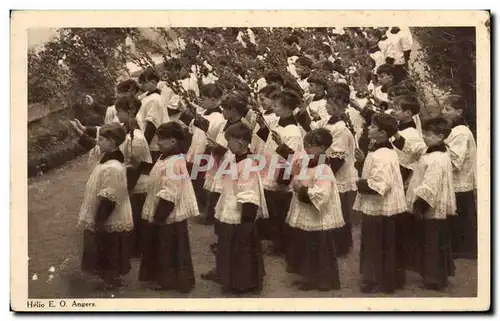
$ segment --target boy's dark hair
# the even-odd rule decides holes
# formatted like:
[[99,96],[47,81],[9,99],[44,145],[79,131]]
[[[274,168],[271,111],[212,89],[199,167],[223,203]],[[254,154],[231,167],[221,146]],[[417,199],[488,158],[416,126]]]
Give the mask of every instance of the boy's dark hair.
[[382,33],[380,29],[376,28],[371,30],[370,29],[369,34],[373,36],[374,38],[379,39],[382,37]]
[[295,44],[299,44],[299,38],[295,35],[291,35],[286,37],[285,36],[284,41],[285,43],[290,46],[294,44],[295,42]]
[[169,121],[171,122],[164,123],[159,126],[156,132],[157,137],[160,139],[173,138],[177,140],[178,141],[184,141],[185,137],[185,132],[183,128],[179,123],[173,121]]
[[224,136],[227,140],[230,138],[240,139],[243,140],[249,144],[251,143],[252,137],[252,132],[248,126],[243,123],[239,122],[238,123],[230,125],[227,129],[224,134]]
[[116,88],[117,88],[117,92],[122,93],[124,93],[129,92],[134,94],[138,92],[139,91],[139,87],[138,83],[134,80],[133,79],[129,79],[119,83]]
[[222,89],[217,85],[215,84],[206,84],[201,86],[200,91],[200,97],[206,97],[211,98],[218,99],[222,97],[223,93]]
[[381,130],[385,131],[388,137],[389,138],[393,136],[398,130],[398,123],[396,119],[392,116],[388,114],[384,113],[375,113],[372,118],[372,123],[376,126]]
[[301,99],[300,95],[295,92],[296,91],[286,89],[286,90],[281,91],[276,97],[276,99],[280,101],[284,107],[285,107],[291,110],[295,110],[300,104],[301,103]]
[[379,66],[376,71],[376,74],[379,75],[383,74],[387,74],[394,77],[394,68],[392,65],[386,64],[382,64],[384,65]]
[[124,130],[123,126],[118,123],[113,123],[109,124],[106,124],[99,128],[99,135],[106,138],[114,140],[117,147],[119,146],[125,141],[126,135],[125,128]]
[[448,137],[451,132],[451,126],[449,122],[448,122],[446,118],[440,116],[438,117],[430,118],[422,124],[422,130],[425,131],[429,131],[435,134],[439,135],[443,134],[444,138]]
[[284,82],[283,76],[277,71],[275,70],[271,70],[267,72],[266,73],[264,77],[266,81],[268,84],[273,83],[278,83],[283,84]]
[[143,83],[151,81],[156,81],[157,83],[160,79],[155,70],[151,68],[147,68],[139,77],[138,79],[139,83]]
[[321,52],[317,49],[313,48],[309,48],[305,50],[304,54],[312,56],[319,61]]
[[295,47],[287,47],[286,50],[286,56],[289,57],[297,56],[301,53],[300,52],[298,48],[294,46]]
[[259,93],[260,94],[264,95],[266,97],[271,98],[271,96],[275,93],[280,91],[280,87],[275,84],[269,84],[271,85],[267,85],[260,90]]
[[400,106],[401,110],[406,111],[410,110],[409,111],[413,114],[411,115],[416,115],[420,113],[420,103],[418,99],[415,95],[407,94],[408,95],[397,96],[394,100],[394,104]]
[[346,108],[350,101],[350,92],[345,89],[345,88],[341,86],[335,85],[327,90],[327,94],[325,96],[326,101],[330,100],[336,102],[340,100]]
[[335,90],[342,89],[346,92],[347,92],[348,97],[350,97],[350,88],[348,84],[344,83],[335,83],[335,85],[330,89]]
[[295,64],[311,69],[313,65],[313,61],[309,58],[304,56],[300,56],[295,62]]
[[459,95],[454,94],[450,94],[444,98],[444,102],[450,105],[453,109],[460,110],[462,111],[462,116],[466,118],[467,111],[468,113],[467,103],[463,97]]
[[210,36],[205,36],[203,39],[203,41],[207,43],[208,45],[213,46],[216,44],[216,40]]
[[233,70],[236,74],[242,76],[240,77],[244,78],[247,72],[242,63],[238,62],[234,62],[236,63],[233,63]]
[[324,128],[321,128],[310,131],[304,137],[304,143],[308,143],[312,146],[320,146],[325,148],[329,148],[332,144],[333,140],[332,136],[328,130]]
[[393,93],[395,97],[411,94],[415,94],[417,90],[416,89],[412,81],[407,79],[402,81],[398,84],[395,86],[393,86]]
[[323,43],[321,47],[323,54],[324,54],[328,56],[332,54],[332,50],[331,46],[324,43]]
[[227,94],[229,95],[224,96],[221,102],[221,107],[222,109],[226,109],[235,110],[237,113],[243,117],[247,114],[248,110],[247,103],[245,99],[240,95],[231,94]]
[[216,57],[216,61],[220,64],[218,65],[224,66],[228,66],[229,64],[229,58],[225,55],[220,55]]
[[135,97],[131,95],[127,95],[119,98],[115,101],[115,106],[116,110],[122,110],[127,112],[131,112],[135,114],[139,109],[141,106],[141,102]]
[[312,74],[307,80],[308,83],[313,83],[321,85],[326,91],[327,87],[327,82],[324,78],[317,74]]

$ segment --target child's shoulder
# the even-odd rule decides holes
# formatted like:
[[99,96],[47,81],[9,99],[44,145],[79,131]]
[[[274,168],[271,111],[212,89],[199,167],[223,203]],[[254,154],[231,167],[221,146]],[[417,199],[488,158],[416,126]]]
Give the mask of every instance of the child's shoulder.
[[124,170],[125,168],[125,164],[115,159],[112,159],[100,164],[101,170],[104,173],[118,173]]
[[472,133],[469,127],[465,125],[460,125],[453,127],[451,131],[450,136],[459,135],[463,135],[472,136]]
[[287,136],[291,136],[302,137],[302,132],[301,134],[300,128],[298,124],[290,124],[281,129],[283,135]]
[[451,158],[449,152],[447,151],[436,151],[426,154],[422,157],[422,160],[428,164],[435,163],[444,164],[448,162],[451,162]]
[[394,160],[398,161],[398,156],[396,151],[394,149],[386,147],[382,147],[384,148],[379,148],[371,153],[374,160],[374,161],[382,163],[389,163],[394,161]]

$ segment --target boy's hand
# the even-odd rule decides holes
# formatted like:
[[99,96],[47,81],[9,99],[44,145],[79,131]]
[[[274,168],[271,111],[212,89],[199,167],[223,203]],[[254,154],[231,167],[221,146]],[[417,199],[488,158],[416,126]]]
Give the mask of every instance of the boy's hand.
[[295,193],[298,193],[303,186],[302,183],[298,180],[294,180],[292,184],[292,188]]
[[395,140],[396,138],[396,140],[401,138],[401,134],[400,136],[399,132],[396,132],[393,136]]
[[214,141],[210,139],[207,139],[207,145],[206,143],[207,148],[211,148],[211,149],[215,148],[218,144]]
[[365,156],[363,152],[358,148],[356,148],[355,151],[355,158],[357,162],[362,162],[365,158]]
[[78,132],[79,127],[78,126],[76,122],[77,121],[69,121],[69,122],[71,126],[75,131],[76,132]]
[[141,162],[136,158],[135,157],[131,157],[129,160],[128,165],[133,168],[136,169],[140,166]]
[[74,121],[80,130],[85,131],[86,127],[77,119],[75,117]]
[[350,98],[350,106],[359,111],[363,110],[362,109],[360,105],[357,101],[352,98]]
[[320,115],[315,111],[313,110],[309,110],[309,112],[310,116],[313,121],[317,121],[321,119]]
[[84,131],[85,130],[81,130],[78,125],[75,121],[70,121],[70,125],[73,129],[79,136],[83,135]]

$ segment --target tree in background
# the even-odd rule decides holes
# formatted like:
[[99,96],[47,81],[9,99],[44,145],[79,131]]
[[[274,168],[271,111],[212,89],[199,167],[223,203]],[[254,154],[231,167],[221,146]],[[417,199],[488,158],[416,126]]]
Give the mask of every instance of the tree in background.
[[[67,125],[70,118],[78,117],[85,125],[94,125],[101,124],[104,119],[105,107],[113,104],[115,87],[118,79],[125,72],[126,58],[120,52],[126,51],[125,40],[133,30],[129,28],[63,28],[58,30],[58,36],[37,50],[29,50],[28,55],[28,103],[42,105],[47,111],[60,110],[48,116],[28,124],[28,134],[29,168],[39,168],[43,171],[47,168],[52,168],[74,156],[77,146]],[[93,97],[93,103],[89,105],[85,103],[85,94]]]
[[416,59],[419,59],[424,69],[424,77],[443,91],[456,93],[463,96],[470,106],[469,113],[467,119],[472,131],[475,136],[476,130],[476,51],[475,28],[471,27],[420,27],[411,29],[413,36],[416,39],[420,46],[419,50],[422,54]]

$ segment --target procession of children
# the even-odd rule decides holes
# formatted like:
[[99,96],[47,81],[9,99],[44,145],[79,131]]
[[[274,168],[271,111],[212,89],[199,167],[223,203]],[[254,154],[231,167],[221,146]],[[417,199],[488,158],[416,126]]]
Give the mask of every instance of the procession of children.
[[[468,104],[461,96],[450,94],[444,99],[440,116],[421,120],[421,102],[408,74],[411,49],[411,35],[397,27],[387,28],[318,28],[316,39],[310,40],[298,29],[292,29],[282,38],[285,57],[282,64],[272,62],[279,59],[259,41],[265,37],[258,30],[227,28],[217,37],[236,46],[239,53],[255,63],[249,68],[225,55],[209,56],[219,43],[208,36],[187,46],[186,59],[170,58],[163,76],[153,68],[146,68],[137,79],[127,79],[117,84],[115,105],[108,108],[102,126],[86,126],[77,120],[71,121],[81,146],[89,151],[90,173],[77,223],[83,228],[82,271],[101,277],[104,290],[124,287],[121,277],[130,272],[132,260],[140,260],[139,281],[148,283],[159,291],[191,292],[197,284],[197,277],[219,283],[222,291],[231,294],[260,293],[266,286],[265,254],[277,256],[285,264],[287,273],[299,275],[300,280],[289,285],[301,290],[341,291],[344,280],[338,261],[348,259],[352,251],[359,251],[360,290],[365,293],[392,293],[405,287],[405,271],[419,272],[424,288],[443,292],[455,272],[454,259],[477,259],[476,156],[475,138],[467,125]],[[212,230],[218,241],[205,247],[215,255],[215,267],[195,276],[191,252],[190,222],[204,224]],[[361,229],[360,245],[353,241],[353,226],[359,222]]]

